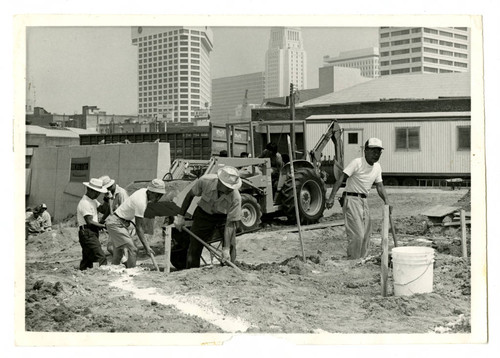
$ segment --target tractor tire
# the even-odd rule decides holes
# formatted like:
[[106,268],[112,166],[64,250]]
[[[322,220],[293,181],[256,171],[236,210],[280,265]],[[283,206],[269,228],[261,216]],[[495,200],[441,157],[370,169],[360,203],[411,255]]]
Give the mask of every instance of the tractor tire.
[[[326,191],[325,184],[312,168],[300,168],[295,171],[295,183],[297,194],[299,214],[301,224],[312,224],[317,222],[322,217],[326,202]],[[288,175],[285,183],[282,188],[280,195],[284,213],[291,222],[296,222],[296,216],[293,189],[292,175]]]
[[242,218],[240,223],[240,227],[242,232],[246,232],[253,231],[259,228],[261,221],[262,212],[261,208],[256,199],[252,195],[245,193],[241,193],[242,205]]

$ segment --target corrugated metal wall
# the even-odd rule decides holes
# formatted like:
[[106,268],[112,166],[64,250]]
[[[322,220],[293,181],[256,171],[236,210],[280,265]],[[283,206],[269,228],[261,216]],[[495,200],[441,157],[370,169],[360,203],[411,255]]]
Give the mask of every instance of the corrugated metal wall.
[[[344,122],[339,119],[339,124],[344,131],[351,129],[362,129],[362,144],[370,137],[376,137],[381,139],[385,148],[380,161],[384,173],[459,173],[470,174],[470,150],[458,150],[458,126],[470,126],[471,122],[466,120],[426,121],[402,121],[380,122],[355,121]],[[396,150],[396,130],[400,127],[420,127],[420,150]],[[325,131],[330,121],[307,123],[307,147],[310,151]],[[325,159],[334,155],[333,143],[329,142],[323,153]]]

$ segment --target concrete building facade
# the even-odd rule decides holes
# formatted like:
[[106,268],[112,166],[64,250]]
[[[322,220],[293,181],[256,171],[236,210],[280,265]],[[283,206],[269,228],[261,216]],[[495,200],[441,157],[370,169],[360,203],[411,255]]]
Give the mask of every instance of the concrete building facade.
[[410,73],[437,73],[470,72],[470,29],[464,27],[442,28],[414,27],[380,27],[379,32],[380,64],[380,72],[381,76]]
[[332,66],[352,68],[357,68],[361,70],[361,76],[365,77],[374,78],[379,77],[380,73],[379,64],[379,57],[380,59],[379,49],[375,47],[355,50],[342,52],[336,57],[324,56],[323,59],[325,66]]
[[132,27],[132,44],[138,47],[138,114],[140,118],[151,118],[158,117],[175,122],[190,122],[197,116],[208,111],[212,101],[211,94],[210,54],[213,48],[213,33],[208,27]]
[[293,83],[296,89],[300,90],[306,88],[307,82],[307,62],[306,53],[303,47],[302,34],[300,28],[292,27],[273,27],[271,30],[268,49],[266,53],[265,70],[265,82],[266,86],[265,97],[268,98],[285,96],[289,94],[290,83]]
[[[262,104],[265,94],[265,72],[258,72],[253,73],[240,75],[220,78],[212,80],[212,99],[213,101],[210,116],[211,120],[215,122],[230,121],[243,119],[250,120],[250,113],[245,106]],[[241,112],[239,118],[236,113],[237,111]]]

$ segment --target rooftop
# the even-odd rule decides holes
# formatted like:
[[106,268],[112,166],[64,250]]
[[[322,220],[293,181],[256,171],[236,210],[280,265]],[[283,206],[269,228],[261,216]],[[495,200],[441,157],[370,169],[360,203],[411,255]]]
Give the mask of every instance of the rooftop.
[[295,107],[319,106],[323,105],[347,103],[374,102],[395,100],[428,99],[434,99],[456,97],[470,97],[470,81],[471,83],[470,73],[464,72],[462,73],[434,74],[417,74],[384,76],[334,92],[300,103]]

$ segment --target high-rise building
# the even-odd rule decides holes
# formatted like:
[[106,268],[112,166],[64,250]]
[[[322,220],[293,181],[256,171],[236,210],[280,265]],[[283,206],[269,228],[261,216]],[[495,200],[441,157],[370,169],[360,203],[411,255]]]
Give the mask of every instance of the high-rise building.
[[265,70],[265,82],[266,86],[265,97],[268,98],[285,96],[289,94],[290,87],[290,83],[293,83],[295,88],[300,90],[306,88],[307,78],[306,79],[307,67],[306,53],[303,47],[302,34],[300,28],[290,27],[273,27],[271,30],[268,49],[266,53]]
[[470,29],[465,27],[441,28],[419,27],[380,27],[379,32],[380,64],[380,76],[407,73],[435,73],[468,72],[470,67]]
[[[264,72],[253,73],[219,78],[212,80],[212,98],[213,102],[211,112],[211,120],[215,122],[220,121],[238,120],[243,118],[237,118],[236,113],[236,109],[240,106],[244,107],[245,105],[254,104],[260,105],[264,99],[265,81],[264,76]],[[245,117],[247,112],[242,112]]]
[[207,27],[132,27],[132,44],[138,47],[138,112],[139,118],[158,118],[169,121],[178,122],[190,122],[201,113],[207,113],[211,103],[211,92],[210,53],[213,48],[213,35],[211,29]]
[[325,66],[332,66],[352,68],[357,68],[361,70],[361,76],[365,77],[374,78],[379,77],[379,49],[375,47],[355,50],[342,52],[336,57],[324,56],[323,59]]

